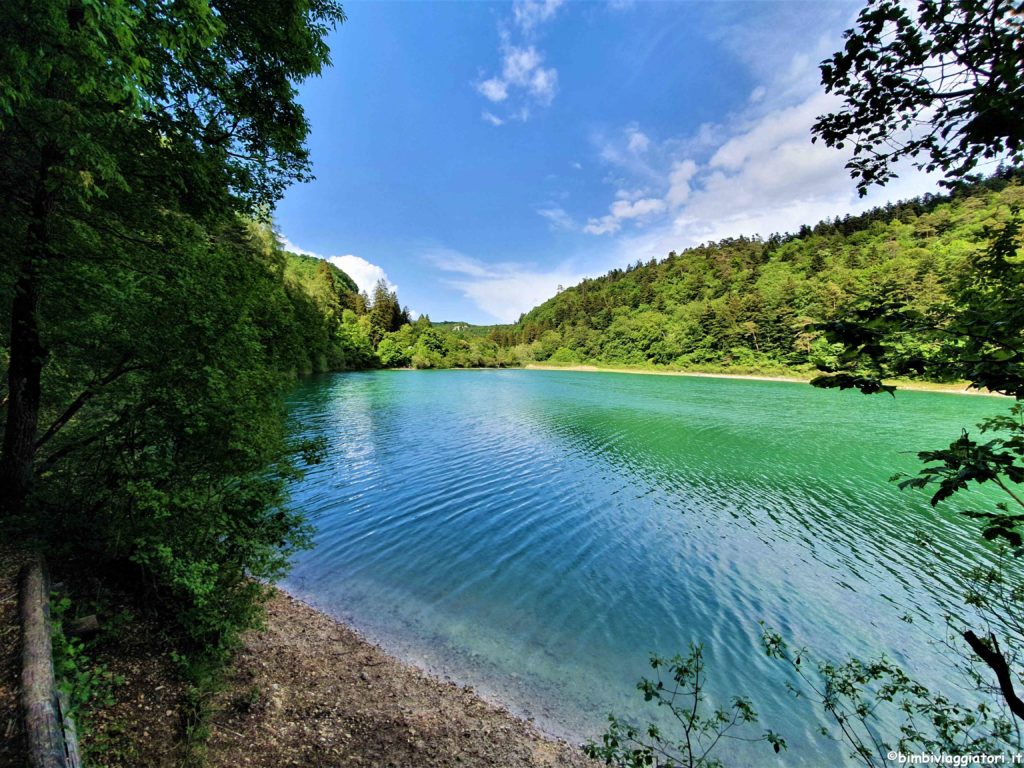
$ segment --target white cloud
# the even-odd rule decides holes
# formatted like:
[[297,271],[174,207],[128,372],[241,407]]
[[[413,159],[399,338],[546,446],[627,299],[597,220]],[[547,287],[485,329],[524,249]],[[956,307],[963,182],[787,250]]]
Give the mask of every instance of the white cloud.
[[577,284],[584,276],[563,264],[547,270],[537,268],[531,264],[510,263],[488,264],[450,249],[434,249],[424,254],[437,268],[458,277],[444,281],[457,289],[480,309],[500,322],[507,323],[515,322],[519,316],[551,297],[560,285],[565,286]]
[[505,121],[497,116],[490,112],[486,110],[482,112],[481,117],[486,121],[495,126],[499,126],[503,125]]
[[[833,50],[837,40],[823,37],[771,48],[771,67],[751,51],[763,49],[763,30],[758,26],[740,21],[732,28],[744,44],[724,35],[724,41],[748,64],[755,83],[746,102],[718,122],[701,125],[693,134],[657,141],[642,132],[638,122],[627,123],[620,133],[594,136],[596,154],[611,170],[604,180],[618,189],[606,215],[589,218],[582,231],[595,235],[619,234],[611,242],[624,263],[664,255],[670,251],[725,237],[797,231],[802,224],[812,225],[826,217],[859,212],[890,200],[911,197],[935,190],[937,180],[907,165],[900,170],[902,178],[860,199],[845,167],[850,155],[811,141],[811,128],[819,115],[833,110],[837,99],[822,92],[815,63]],[[631,218],[640,226],[624,228]]]
[[636,201],[649,196],[649,191],[645,188],[637,188],[635,189],[620,189],[616,191],[615,196],[616,200],[626,200],[631,202]]
[[398,286],[391,282],[383,268],[370,262],[363,258],[352,254],[326,256],[300,247],[296,245],[286,237],[281,236],[280,241],[283,248],[289,251],[325,260],[333,264],[350,276],[360,290],[371,294],[378,280],[384,280],[389,290],[397,292]]
[[674,162],[669,178],[669,189],[666,199],[669,205],[674,208],[686,202],[691,193],[690,181],[697,172],[697,166],[694,160],[687,160]]
[[554,68],[543,68],[539,67],[534,70],[529,83],[529,89],[532,95],[543,105],[549,105],[553,99],[557,90],[558,77],[557,72]]
[[[747,130],[735,136],[721,145],[709,160],[709,166],[735,172],[750,162],[752,158],[765,159],[765,154],[785,145],[798,144],[810,149],[810,128],[817,116],[835,105],[836,99],[823,93],[814,94],[796,105],[771,112],[761,117]],[[828,155],[838,158],[843,158],[840,153],[829,149]]]
[[584,226],[583,231],[589,234],[598,235],[608,234],[617,232],[621,227],[621,223],[614,216],[607,215],[598,219],[594,218],[588,219],[588,223]]
[[482,82],[478,83],[477,88],[479,92],[492,102],[499,102],[505,100],[508,95],[508,84],[497,78],[491,78]]
[[[590,219],[584,231],[594,235],[615,234],[633,214],[649,226],[620,235],[614,243],[619,264],[663,256],[670,251],[728,237],[761,235],[767,236],[774,232],[796,232],[800,226],[845,213],[857,213],[890,200],[904,199],[935,190],[937,179],[908,166],[901,169],[901,177],[883,189],[875,189],[865,198],[859,198],[845,167],[848,155],[810,141],[810,129],[815,117],[830,108],[829,96],[815,93],[794,105],[769,111],[758,117],[737,120],[743,127],[731,135],[720,137],[717,144],[705,148],[703,162],[692,158],[666,160],[662,175],[663,199],[649,195],[636,200],[635,191],[618,189],[608,215]],[[691,148],[696,145],[686,139],[673,146]],[[646,180],[646,172],[635,174]]]
[[634,122],[627,125],[621,132],[617,132],[610,136],[604,133],[599,133],[592,137],[592,141],[596,146],[599,156],[604,162],[625,173],[634,180],[650,183],[661,183],[663,174],[658,166],[663,150],[658,146],[640,129],[638,124]]
[[531,73],[540,63],[542,58],[533,46],[524,49],[513,46],[505,45],[504,50],[502,74],[506,82],[518,85],[527,85]]
[[430,248],[424,255],[427,259],[440,269],[449,272],[454,272],[473,277],[485,277],[490,274],[489,267],[481,262],[453,249],[445,248]]
[[330,256],[327,260],[344,271],[354,280],[361,291],[371,293],[378,280],[383,280],[390,290],[397,292],[398,287],[391,282],[383,268],[370,262],[363,258],[352,254],[337,256]]
[[502,79],[493,78],[484,83],[495,83],[490,89],[497,91],[500,86],[501,99],[506,98],[509,87],[519,87],[536,97],[543,104],[549,104],[554,97],[557,86],[557,71],[553,68],[542,68],[543,56],[532,46],[522,48],[506,45],[503,49]]
[[633,153],[638,154],[646,152],[650,145],[650,139],[636,127],[627,128],[628,142],[628,150]]
[[[558,92],[558,73],[555,67],[543,67],[544,55],[532,42],[537,29],[554,17],[563,0],[518,0],[513,7],[514,29],[505,21],[499,25],[501,63],[500,74],[480,79],[474,85],[477,91],[492,103],[507,103],[507,112],[499,115],[485,113],[482,118],[496,126],[510,120],[527,121],[531,115],[529,107],[533,104],[549,106]],[[514,41],[513,36],[521,39]]]
[[517,25],[526,33],[530,32],[542,23],[549,21],[563,4],[564,0],[517,0],[514,5],[514,19]]
[[620,229],[624,220],[645,219],[666,209],[666,202],[659,198],[651,198],[629,199],[635,194],[627,190],[620,190],[617,194],[621,197],[611,204],[608,214],[598,219],[590,218],[583,231],[590,234],[599,235],[614,233]]
[[654,213],[658,213],[666,209],[666,204],[662,199],[648,198],[644,198],[634,202],[630,202],[625,200],[619,200],[613,203],[610,208],[611,214],[618,219],[632,219],[644,217]]

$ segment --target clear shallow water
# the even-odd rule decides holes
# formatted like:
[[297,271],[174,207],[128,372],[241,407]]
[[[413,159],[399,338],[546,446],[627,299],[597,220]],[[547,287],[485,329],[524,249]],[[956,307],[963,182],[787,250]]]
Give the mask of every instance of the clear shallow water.
[[[974,422],[1005,409],[1002,400],[903,391],[895,398],[816,390],[805,385],[739,380],[537,371],[383,371],[305,379],[292,396],[291,414],[306,434],[324,434],[330,443],[328,458],[293,488],[293,500],[316,525],[315,548],[299,555],[284,588],[343,619],[398,656],[468,685],[532,717],[549,732],[578,741],[602,732],[608,711],[646,720],[650,716],[635,688],[651,651],[672,656],[693,640],[705,643],[710,697],[724,704],[735,693],[750,697],[765,726],[783,734],[791,748],[777,759],[766,746],[725,745],[721,756],[736,765],[842,765],[846,750],[817,736],[820,713],[785,690],[786,671],[761,651],[759,620],[824,657],[885,652],[928,681],[940,684],[947,674],[924,634],[944,597],[961,593],[953,573],[932,573],[911,535],[919,529],[964,562],[983,556],[973,528],[953,511],[931,511],[925,493],[899,492],[886,478],[919,465],[911,451],[941,447]],[[913,626],[899,620],[907,612],[920,614]]]

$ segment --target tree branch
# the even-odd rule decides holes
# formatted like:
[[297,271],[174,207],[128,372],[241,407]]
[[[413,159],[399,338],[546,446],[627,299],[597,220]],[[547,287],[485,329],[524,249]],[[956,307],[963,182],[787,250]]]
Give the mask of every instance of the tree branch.
[[988,635],[991,646],[982,640],[971,630],[967,630],[962,634],[965,640],[978,657],[982,659],[996,675],[1002,695],[1013,714],[1024,721],[1024,702],[1016,695],[1009,666],[999,647],[994,635]]
[[127,373],[140,369],[142,365],[126,366],[131,355],[125,355],[109,373],[81,393],[68,407],[61,416],[57,418],[36,442],[35,447],[36,452],[51,439],[76,415],[79,410],[103,388]]

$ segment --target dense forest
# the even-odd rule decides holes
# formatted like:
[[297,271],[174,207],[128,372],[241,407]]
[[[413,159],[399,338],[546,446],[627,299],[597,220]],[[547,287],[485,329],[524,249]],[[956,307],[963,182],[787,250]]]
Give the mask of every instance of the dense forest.
[[346,17],[332,0],[288,4],[270,11],[259,2],[164,4],[44,2],[0,4],[0,228],[5,244],[0,260],[0,369],[1,375],[0,540],[44,553],[108,589],[118,585],[144,610],[157,615],[178,666],[197,697],[238,642],[239,633],[258,620],[266,581],[280,574],[307,535],[300,512],[287,506],[287,482],[314,452],[288,435],[283,398],[298,373],[364,365],[371,359],[372,306],[360,312],[350,279],[335,269],[283,253],[268,224],[269,215],[287,184],[309,178],[308,123],[295,97],[297,84],[330,64],[326,35]]
[[[805,372],[836,367],[841,346],[828,343],[819,326],[881,299],[932,315],[954,300],[951,294],[973,259],[985,250],[992,230],[1008,220],[1012,209],[1024,204],[1023,174],[1006,169],[983,181],[962,184],[948,194],[925,196],[806,226],[795,234],[731,238],[670,254],[660,261],[639,262],[565,289],[509,326],[473,326],[457,323],[431,325],[422,321],[385,336],[378,351],[382,365],[427,368],[579,363],[738,372]],[[927,341],[907,336],[904,358],[928,354]]]
[[1017,176],[1007,173],[948,196],[921,198],[877,208],[859,216],[823,221],[794,235],[728,239],[669,255],[664,260],[636,264],[569,288],[525,315],[519,322],[523,342],[529,342],[535,358],[562,362],[591,361],[686,368],[715,366],[762,370],[835,366],[835,351],[814,326],[843,316],[860,305],[882,298],[928,314],[950,301],[950,288],[986,244],[990,230],[1008,219],[1012,208],[1024,204],[1024,191]]

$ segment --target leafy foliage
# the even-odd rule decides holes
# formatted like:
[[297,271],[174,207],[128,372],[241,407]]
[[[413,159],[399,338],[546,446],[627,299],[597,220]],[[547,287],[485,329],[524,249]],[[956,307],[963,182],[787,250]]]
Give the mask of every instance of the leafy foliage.
[[880,390],[879,378],[886,375],[916,375],[939,379],[965,379],[973,388],[987,389],[1020,398],[1024,393],[1024,308],[1019,300],[1019,288],[1024,282],[1024,262],[1019,253],[1020,234],[1017,209],[1011,209],[1010,219],[998,228],[986,228],[985,235],[991,242],[966,263],[964,272],[951,283],[946,301],[925,313],[904,297],[882,297],[866,300],[844,317],[817,325],[829,342],[843,349],[831,374],[815,379],[815,386],[853,386],[870,395]]
[[[911,306],[903,295],[865,302],[849,315],[821,325],[828,341],[840,346],[839,366],[813,382],[819,386],[855,387],[868,394],[893,390],[879,381],[885,375],[910,369],[924,375],[952,376],[969,380],[971,388],[988,389],[1024,400],[1024,308],[1019,297],[1024,275],[1018,207],[1013,204],[1007,221],[983,228],[987,245],[972,257],[949,291],[949,300],[927,313]],[[964,515],[982,522],[983,538],[1014,547],[1014,555],[1021,554],[1022,497],[1013,489],[1024,480],[1021,406],[1013,406],[1010,416],[991,419],[980,425],[981,431],[1002,433],[982,444],[965,432],[945,449],[918,453],[926,465],[916,476],[900,480],[902,489],[937,486],[931,500],[934,506],[975,484],[994,484],[1009,498],[986,510],[965,510]],[[1002,561],[998,567],[971,569],[967,575],[972,587],[964,599],[973,614],[948,618],[969,650],[968,677],[1020,720],[1024,720],[1024,702],[1015,689],[1021,678],[1019,670],[1024,589]],[[963,177],[973,166],[979,153],[997,154],[1005,148],[1000,135],[975,134],[976,148],[961,142],[961,164],[938,164],[955,177]],[[1005,6],[999,2],[988,4],[987,35],[1002,35],[1015,28],[1019,46],[1020,19],[1004,19]],[[969,101],[959,116],[970,125],[985,124],[992,116],[985,101]],[[965,38],[973,27],[968,22],[951,31],[951,45],[973,46],[976,41]],[[980,5],[968,2],[943,5],[943,10],[975,13]],[[990,81],[986,99],[993,98],[1007,81]],[[919,349],[907,352],[907,338],[924,340]],[[987,666],[988,680],[971,665],[979,662]],[[962,647],[949,644],[955,655],[964,653]],[[945,138],[941,124],[933,124],[933,129]],[[997,68],[985,74],[996,79]]]
[[649,665],[657,674],[657,680],[642,679],[637,686],[646,700],[667,709],[679,733],[666,734],[653,722],[643,729],[624,722],[613,715],[609,717],[610,727],[599,743],[591,742],[584,746],[584,752],[590,757],[621,768],[721,768],[722,764],[712,753],[723,739],[741,739],[747,741],[763,741],[771,745],[776,753],[786,747],[785,741],[771,730],[757,736],[743,735],[750,730],[743,727],[757,722],[757,715],[749,701],[741,697],[734,697],[728,708],[715,708],[710,710],[706,701],[703,650],[700,645],[691,644],[688,655],[667,659],[652,654]]
[[84,730],[89,728],[89,713],[93,707],[113,704],[113,690],[124,682],[123,678],[110,672],[91,658],[86,644],[82,639],[65,634],[63,626],[71,607],[71,600],[65,596],[51,601],[52,651],[55,677],[59,688],[66,698],[68,708],[65,714],[74,718],[79,729]]
[[[372,321],[369,315],[366,301],[351,278],[336,266],[322,259],[285,252],[283,256],[283,276],[285,293],[293,308],[290,339],[281,341],[294,353],[296,370],[304,373],[373,368],[379,363],[372,342]],[[264,233],[271,251],[275,247],[268,233]]]
[[369,312],[369,320],[371,332],[371,340],[375,348],[386,333],[395,331],[410,322],[408,311],[401,308],[395,291],[389,290],[384,280],[380,279],[375,286]]
[[870,0],[858,16],[856,27],[847,31],[845,47],[820,65],[826,92],[838,94],[845,102],[841,110],[819,117],[813,131],[829,145],[841,148],[849,142],[855,150],[848,166],[862,196],[871,184],[884,184],[896,175],[894,165],[903,158],[920,158],[918,165],[930,171],[940,170],[963,179],[982,161],[1006,157],[1017,163],[1024,159],[1024,130],[1018,117],[1024,107],[1024,25],[1017,0],[920,0],[914,9],[897,0]]
[[806,648],[792,649],[779,634],[763,628],[762,638],[767,656],[780,660],[795,673],[796,682],[788,685],[796,696],[810,695],[819,702],[834,724],[834,730],[823,726],[822,733],[852,748],[850,758],[870,768],[881,768],[892,763],[891,753],[960,755],[975,754],[1001,754],[1019,749],[1019,739],[1010,721],[985,701],[972,706],[956,703],[944,695],[934,693],[911,677],[898,665],[883,656],[867,661],[852,657],[840,663],[813,660]]
[[428,316],[422,316],[413,323],[404,325],[395,332],[385,334],[377,349],[381,364],[387,367],[412,367],[420,369],[467,368],[484,367],[504,367],[521,365],[525,360],[518,349],[504,348],[493,340],[494,332],[480,335],[480,327],[454,323],[432,324]]
[[[919,475],[900,481],[900,488],[923,488],[934,484],[938,485],[930,501],[933,506],[973,483],[983,484],[990,481],[1010,497],[1015,505],[1024,508],[1024,502],[1011,487],[1024,482],[1024,406],[1017,404],[1011,408],[1010,415],[990,418],[979,424],[981,432],[1005,432],[1009,436],[994,438],[985,443],[977,443],[966,431],[946,449],[920,452],[918,456],[921,461],[929,465],[920,470]],[[1013,530],[1023,518],[1024,514],[1010,514],[1004,502],[999,504],[1000,514],[981,512],[967,512],[970,517],[989,521],[996,528],[986,528],[985,538],[1005,537],[1012,546],[1021,546],[1021,535]]]
[[285,256],[263,220],[286,184],[308,177],[307,126],[294,85],[329,62],[325,35],[345,17],[334,0],[266,4],[249,0],[134,3],[17,2],[0,5],[0,232],[7,247],[0,255],[1,367],[8,383],[3,393],[0,504],[5,533],[39,536],[55,550],[106,571],[130,576],[140,595],[167,612],[188,656],[212,668],[230,652],[241,630],[259,619],[259,599],[307,535],[299,515],[287,507],[284,487],[303,451],[285,432],[283,394],[295,373],[374,362],[344,314],[352,282],[328,265],[309,276],[300,258]]

